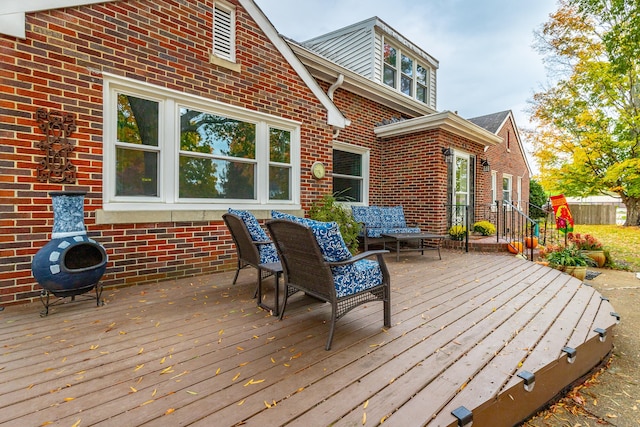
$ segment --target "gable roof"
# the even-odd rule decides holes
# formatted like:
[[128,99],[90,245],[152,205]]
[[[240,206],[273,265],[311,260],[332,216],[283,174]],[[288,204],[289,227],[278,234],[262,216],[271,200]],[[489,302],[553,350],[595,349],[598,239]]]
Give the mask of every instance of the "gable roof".
[[495,134],[499,131],[511,113],[510,110],[500,112],[477,117],[468,119],[471,122]]
[[467,120],[479,126],[496,135],[497,135],[508,120],[511,120],[519,149],[523,157],[530,176],[532,173],[532,169],[529,162],[528,157],[524,149],[524,148],[515,119],[511,110],[507,110],[501,112],[480,116]]
[[[239,0],[240,5],[245,9],[306,85],[313,93],[327,111],[327,124],[335,128],[342,129],[349,125],[350,121],[341,112],[294,53],[289,46],[280,36],[272,24],[253,0]],[[101,3],[107,3],[122,0],[22,0],[18,1],[0,1],[0,33],[19,38],[26,38],[25,26],[26,22],[26,13]]]

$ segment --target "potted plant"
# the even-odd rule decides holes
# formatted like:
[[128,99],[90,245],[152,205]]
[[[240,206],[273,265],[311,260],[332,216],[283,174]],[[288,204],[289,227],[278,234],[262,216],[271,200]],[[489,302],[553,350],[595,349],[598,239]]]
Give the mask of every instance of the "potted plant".
[[467,231],[465,226],[459,225],[454,225],[448,230],[448,234],[449,234],[452,240],[456,240],[459,241],[463,240],[466,235]]
[[309,212],[309,217],[314,220],[326,222],[334,222],[338,223],[342,237],[350,251],[353,254],[357,253],[359,248],[358,241],[358,237],[360,232],[361,226],[353,217],[348,209],[338,203],[334,195],[330,194],[325,194],[321,199],[314,201]]
[[489,236],[495,234],[496,230],[496,228],[491,222],[484,220],[477,222],[473,224],[473,228],[474,232],[479,233],[483,236]]
[[606,256],[604,252],[602,243],[595,237],[589,234],[569,233],[567,236],[569,241],[574,244],[577,248],[590,258],[594,260],[598,267],[604,267],[606,260]]
[[577,245],[570,245],[546,254],[546,259],[551,267],[552,267],[565,272],[581,280],[584,280],[586,276],[586,267],[590,265],[595,265],[594,261],[577,248]]

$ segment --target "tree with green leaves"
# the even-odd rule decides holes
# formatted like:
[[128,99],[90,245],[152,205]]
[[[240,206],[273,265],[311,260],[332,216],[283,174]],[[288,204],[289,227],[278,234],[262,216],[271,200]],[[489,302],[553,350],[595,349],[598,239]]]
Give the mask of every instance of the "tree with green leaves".
[[627,225],[640,225],[640,61],[640,0],[559,0],[559,8],[537,34],[536,46],[543,55],[551,77],[555,79],[551,87],[533,96],[532,116],[539,126],[531,135],[541,174],[541,182],[548,191],[574,196],[585,196],[609,192],[618,193],[627,208]]

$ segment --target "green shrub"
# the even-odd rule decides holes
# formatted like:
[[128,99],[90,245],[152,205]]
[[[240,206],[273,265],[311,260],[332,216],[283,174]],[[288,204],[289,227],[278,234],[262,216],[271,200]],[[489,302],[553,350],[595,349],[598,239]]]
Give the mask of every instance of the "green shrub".
[[466,234],[466,227],[465,227],[461,225],[454,225],[448,230],[448,234],[450,235],[453,240],[463,240]]
[[337,222],[339,226],[341,234],[347,246],[353,255],[358,252],[358,237],[361,228],[361,224],[354,220],[350,210],[341,205],[336,202],[336,198],[332,194],[327,194],[313,203],[309,212],[309,217],[314,220],[326,222]]
[[491,223],[489,221],[483,220],[484,221],[479,221],[475,223],[474,222],[473,228],[474,232],[476,232],[480,233],[484,236],[489,236],[495,234],[496,230],[495,226]]

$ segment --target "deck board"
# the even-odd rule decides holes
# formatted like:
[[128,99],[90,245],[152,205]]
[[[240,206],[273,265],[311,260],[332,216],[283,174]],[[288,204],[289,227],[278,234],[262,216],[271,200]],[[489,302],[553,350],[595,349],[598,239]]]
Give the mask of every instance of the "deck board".
[[[354,310],[338,322],[331,352],[323,350],[328,330],[329,307],[299,293],[291,298],[283,322],[257,307],[252,297],[256,278],[254,272],[243,271],[236,286],[231,285],[232,272],[143,286],[105,290],[106,306],[98,307],[90,301],[55,306],[48,317],[40,319],[38,303],[8,308],[0,316],[0,338],[4,344],[0,356],[0,424],[41,425],[51,422],[55,425],[135,425],[334,425],[339,426],[362,425],[378,425],[383,418],[386,425],[456,425],[450,411],[462,405],[474,411],[474,425],[501,425],[495,414],[505,414],[505,426],[528,415],[554,395],[543,383],[560,376],[567,385],[601,361],[612,348],[613,306],[595,290],[558,271],[509,256],[458,253],[443,250],[443,261],[411,252],[396,263],[393,253],[387,260],[392,279],[392,328],[383,328],[381,303],[371,303]],[[536,372],[537,384],[533,393],[522,392],[522,380],[515,375],[524,369]],[[578,348],[578,358],[569,370],[562,349],[566,345]],[[604,343],[593,329],[608,330]]]

